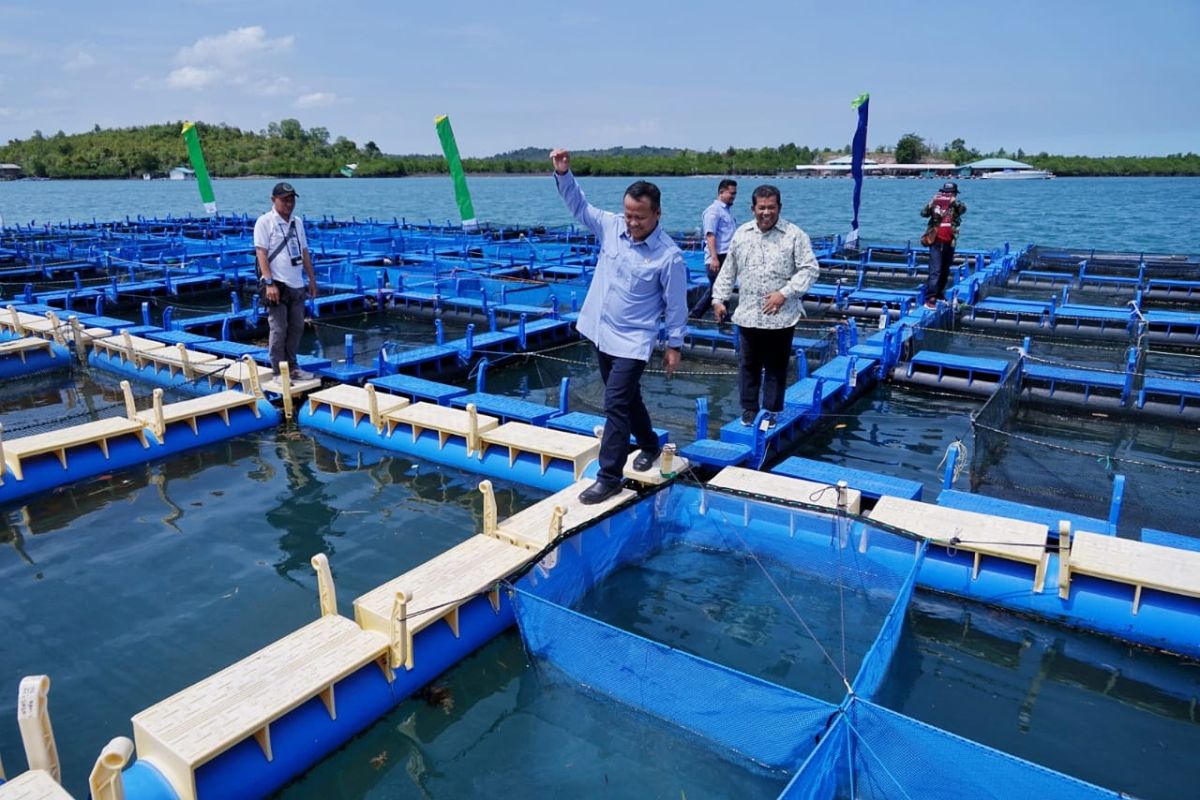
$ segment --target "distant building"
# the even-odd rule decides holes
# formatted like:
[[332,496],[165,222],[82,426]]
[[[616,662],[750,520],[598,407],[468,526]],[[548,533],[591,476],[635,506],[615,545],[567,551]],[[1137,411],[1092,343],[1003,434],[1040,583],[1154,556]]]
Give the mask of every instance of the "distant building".
[[[951,175],[955,169],[955,164],[942,162],[910,164],[882,163],[870,158],[863,158],[863,175],[874,176],[938,177]],[[852,158],[849,154],[832,159],[825,164],[803,165],[796,165],[795,169],[798,174],[822,177],[844,175],[850,175]]]
[[169,170],[169,179],[174,180],[186,180],[195,178],[195,170],[182,166],[178,166]]
[[967,164],[962,167],[963,173],[974,177],[1009,180],[1016,179],[1043,179],[1052,178],[1053,174],[1047,171],[1038,169],[1026,163],[1004,158],[987,158]]
[[8,180],[21,178],[24,175],[22,169],[19,165],[11,163],[0,163],[0,180]]

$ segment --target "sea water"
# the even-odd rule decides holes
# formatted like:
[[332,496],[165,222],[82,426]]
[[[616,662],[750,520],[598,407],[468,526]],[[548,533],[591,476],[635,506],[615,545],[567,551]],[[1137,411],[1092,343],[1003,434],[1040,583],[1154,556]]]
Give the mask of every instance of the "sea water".
[[[0,527],[0,611],[6,622],[0,657],[0,749],[11,773],[24,767],[14,720],[17,679],[23,674],[50,673],[53,683],[50,702],[68,789],[79,795],[94,756],[112,735],[129,735],[129,716],[316,618],[317,598],[309,558],[318,551],[330,556],[344,615],[354,597],[456,544],[480,528],[477,477],[293,428],[280,428],[86,481],[5,509]],[[491,763],[491,746],[471,749],[485,731],[504,730],[516,703],[538,718],[540,703],[526,687],[510,640],[485,647],[473,666],[454,669],[442,680],[475,688],[458,694],[454,713],[419,699],[411,701],[285,793],[292,797],[459,796],[465,770]],[[963,198],[970,207],[962,244],[987,247],[1009,241],[1154,251],[1200,251],[1200,235],[1193,223],[1200,182],[1189,179],[1063,179],[1024,183],[963,182]],[[802,454],[860,453],[871,466],[938,485],[937,464],[948,444],[968,431],[967,415],[979,402],[894,388],[879,390],[803,445]],[[0,182],[0,210],[6,223],[195,213],[199,206],[194,183],[162,181]],[[444,220],[454,214],[448,179],[297,180],[303,214]],[[0,386],[5,429],[98,415],[120,402],[115,381],[95,372]],[[695,396],[715,398],[714,420],[730,419],[737,408],[732,364],[691,359],[693,374],[671,381],[651,373],[643,385],[676,440],[687,441]],[[473,180],[477,206],[483,219],[562,225],[568,221],[548,176]],[[563,374],[575,379],[572,401],[595,411],[595,388],[586,346],[564,348],[561,362],[541,359],[496,370],[488,386],[552,402]],[[916,212],[937,184],[918,180],[870,180],[864,193],[864,236],[881,240],[915,239],[923,225]],[[843,231],[849,218],[848,180],[780,180],[787,216],[814,233]],[[715,191],[715,178],[663,178],[665,226],[691,230]],[[1137,706],[1140,735],[1172,753],[1180,731],[1194,737],[1195,715],[1160,719],[1151,702]],[[271,180],[216,181],[222,210],[255,214],[267,207]],[[365,320],[328,322],[309,343],[337,347],[343,326],[375,337],[420,336],[428,322],[398,325]],[[588,720],[605,718],[582,703],[582,732],[569,734],[581,758],[620,765],[629,751],[589,739]],[[1137,776],[1143,796],[1171,797],[1191,769],[1177,758],[1173,766]],[[964,701],[962,684],[917,683],[927,706],[956,707]],[[536,500],[542,493],[495,480],[502,518]],[[582,179],[586,191],[599,204],[616,210],[626,179]],[[1007,721],[984,715],[963,733],[1008,747]],[[1087,715],[1094,727],[1125,725],[1125,705]],[[680,755],[657,773],[691,769],[696,752],[670,745]],[[1088,756],[1106,762],[1119,740],[1092,742]],[[1153,673],[1187,672],[1187,662],[1150,663]],[[743,178],[737,216],[744,220],[753,178]],[[602,787],[610,770],[589,763],[586,780]],[[947,664],[928,658],[918,672],[944,671],[957,661],[951,652]],[[404,724],[414,714],[419,731],[435,728],[416,745]],[[1010,692],[999,704],[1011,714],[1022,705]],[[1051,635],[1073,644],[1078,635],[1051,628]],[[987,681],[970,680],[972,692],[988,694]],[[680,796],[665,778],[662,796]],[[986,663],[1009,655],[984,653]]]

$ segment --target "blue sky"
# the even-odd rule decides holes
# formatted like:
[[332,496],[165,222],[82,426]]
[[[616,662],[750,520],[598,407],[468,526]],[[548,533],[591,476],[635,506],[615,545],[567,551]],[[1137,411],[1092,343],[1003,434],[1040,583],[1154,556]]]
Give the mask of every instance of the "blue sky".
[[960,136],[976,148],[1091,154],[1157,154],[1200,149],[1200,0],[972,3],[781,3],[526,2],[248,2],[244,0],[172,0],[168,2],[0,2],[0,142],[32,134],[193,119],[256,130],[286,116],[392,153],[437,152],[433,117],[447,112],[465,155],[485,155],[529,145],[577,148],[651,144],[702,149],[785,144],[842,146],[851,139],[854,121],[848,102],[863,90],[872,94],[870,145],[892,145],[909,130],[941,144]]

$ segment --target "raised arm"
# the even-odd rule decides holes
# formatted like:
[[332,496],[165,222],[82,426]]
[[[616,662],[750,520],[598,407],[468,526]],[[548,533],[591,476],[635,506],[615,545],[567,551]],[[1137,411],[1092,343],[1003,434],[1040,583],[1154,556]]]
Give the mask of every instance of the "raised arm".
[[554,166],[557,189],[568,210],[579,223],[589,229],[598,239],[602,239],[605,218],[616,216],[590,205],[570,170],[570,156],[567,150],[559,148],[551,151],[550,157]]

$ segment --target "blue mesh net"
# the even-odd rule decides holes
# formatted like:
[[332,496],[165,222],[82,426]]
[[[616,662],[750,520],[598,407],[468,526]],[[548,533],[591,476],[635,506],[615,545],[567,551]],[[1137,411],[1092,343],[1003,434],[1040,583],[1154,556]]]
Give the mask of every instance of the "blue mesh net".
[[854,697],[779,797],[786,800],[933,800],[1004,800],[1015,797],[1051,797],[1057,800],[1110,800],[1124,796],[962,738]]
[[765,769],[797,770],[783,798],[853,798],[1009,797],[1040,790],[1044,796],[1072,798],[1113,797],[1111,793],[941,731],[869,703],[883,683],[900,637],[925,545],[843,515],[676,484],[570,538],[552,550],[516,584],[514,608],[523,640],[534,662],[593,693],[677,726]]
[[[888,668],[896,651],[903,629],[906,611],[911,600],[920,566],[927,546],[923,541],[919,546],[918,554],[909,576],[896,596],[891,609],[880,628],[877,637],[864,657],[856,677],[852,685],[854,693],[859,697],[871,699],[875,698],[886,677]],[[912,544],[890,535],[876,538],[875,547],[892,548],[898,545],[912,549]],[[870,536],[870,530],[860,530],[860,539]]]
[[545,660],[589,689],[709,739],[767,767],[795,769],[811,749],[816,738],[836,711],[834,706],[620,630],[520,590],[514,606],[527,649],[534,658]]
[[830,800],[834,798],[853,796],[848,792],[840,791],[845,787],[849,787],[849,751],[847,747],[847,724],[840,715],[813,751],[789,784],[779,796],[779,800]]

